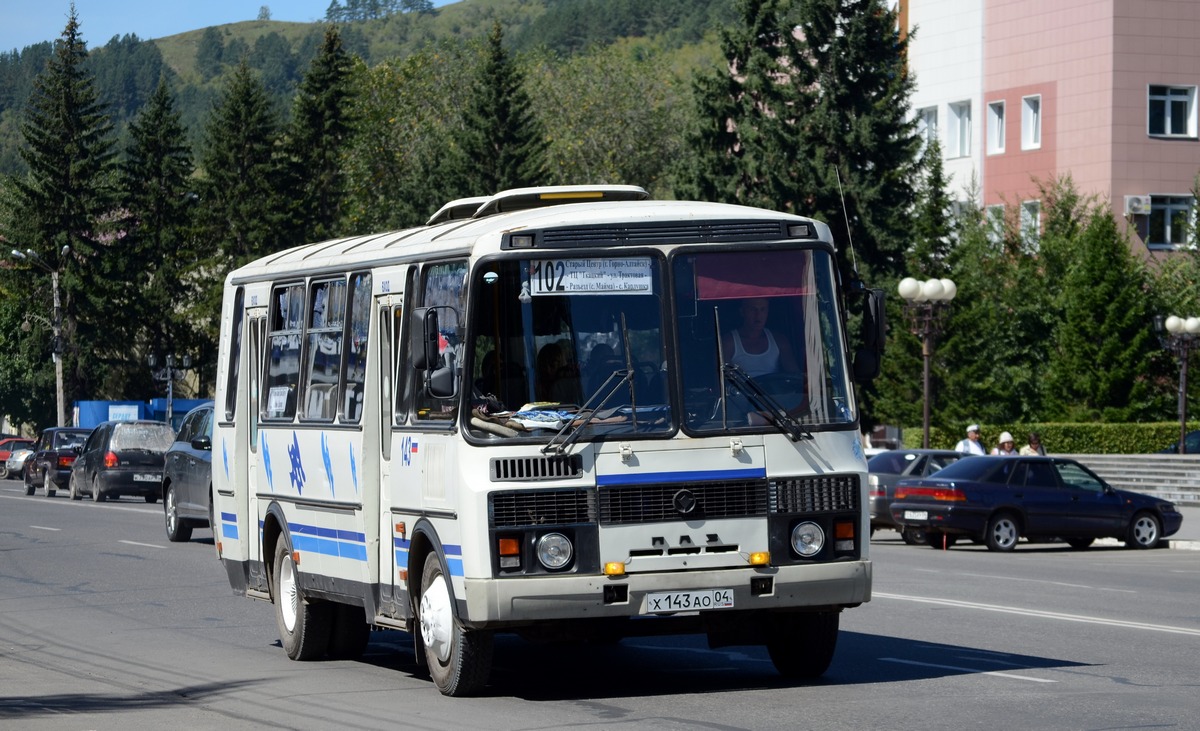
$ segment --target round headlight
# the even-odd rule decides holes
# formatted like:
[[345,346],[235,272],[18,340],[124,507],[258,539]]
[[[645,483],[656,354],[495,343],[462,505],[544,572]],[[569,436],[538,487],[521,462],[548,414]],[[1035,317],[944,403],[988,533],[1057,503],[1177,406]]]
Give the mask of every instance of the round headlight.
[[569,539],[561,533],[552,533],[542,536],[537,543],[537,556],[539,561],[545,568],[553,570],[562,568],[570,562],[573,554],[573,548]]
[[791,544],[795,551],[803,557],[811,557],[820,552],[824,545],[825,537],[821,527],[812,522],[804,522],[795,526],[791,533]]

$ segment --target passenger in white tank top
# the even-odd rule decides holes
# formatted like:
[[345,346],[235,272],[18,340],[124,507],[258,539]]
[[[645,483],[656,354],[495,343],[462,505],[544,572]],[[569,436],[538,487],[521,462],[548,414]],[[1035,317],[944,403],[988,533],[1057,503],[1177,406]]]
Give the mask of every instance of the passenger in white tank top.
[[770,304],[767,298],[751,298],[743,301],[740,308],[741,323],[736,329],[722,335],[724,355],[728,362],[738,365],[752,378],[777,372],[799,372],[799,367],[789,342],[782,334],[776,335],[766,328]]

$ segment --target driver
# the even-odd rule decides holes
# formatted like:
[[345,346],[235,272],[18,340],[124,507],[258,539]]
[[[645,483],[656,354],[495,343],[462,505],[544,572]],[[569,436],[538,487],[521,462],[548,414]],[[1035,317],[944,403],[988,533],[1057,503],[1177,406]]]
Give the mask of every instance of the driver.
[[784,335],[774,333],[766,327],[770,306],[768,298],[748,298],[741,303],[739,311],[741,322],[737,328],[722,335],[722,351],[727,361],[742,368],[750,377],[755,378],[777,372],[798,373],[800,369],[789,341]]

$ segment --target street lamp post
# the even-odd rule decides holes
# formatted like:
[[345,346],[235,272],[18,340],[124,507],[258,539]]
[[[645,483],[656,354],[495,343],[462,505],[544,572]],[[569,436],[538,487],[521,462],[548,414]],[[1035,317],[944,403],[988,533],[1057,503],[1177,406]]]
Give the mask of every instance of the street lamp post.
[[[57,413],[57,426],[66,426],[63,362],[63,344],[61,334],[61,306],[59,288],[59,269],[51,266],[39,255],[31,249],[27,249],[23,252],[13,248],[11,253],[14,258],[30,262],[50,274],[52,287],[53,315],[51,322],[53,335],[52,349],[55,366]],[[61,254],[65,257],[70,251],[70,246],[63,246]]]
[[918,337],[922,343],[923,367],[923,447],[928,449],[930,445],[930,417],[931,363],[936,337],[940,333],[946,312],[957,291],[955,283],[949,279],[930,279],[923,282],[907,276],[898,284],[898,291],[904,302],[904,311],[910,332]]
[[1189,352],[1200,347],[1200,318],[1156,315],[1154,319],[1154,328],[1162,346],[1178,357],[1180,365],[1178,388],[1178,410],[1180,421],[1180,435],[1178,445],[1178,454],[1186,454],[1187,386],[1187,373]]
[[[176,373],[181,370],[191,369],[191,356],[186,354],[181,358],[182,368],[176,368],[176,356],[168,353],[165,357],[165,368],[155,377],[165,379],[167,386],[167,399],[166,422],[173,427],[173,386]],[[150,354],[148,358],[149,365],[152,369],[157,367],[158,360],[156,354]]]

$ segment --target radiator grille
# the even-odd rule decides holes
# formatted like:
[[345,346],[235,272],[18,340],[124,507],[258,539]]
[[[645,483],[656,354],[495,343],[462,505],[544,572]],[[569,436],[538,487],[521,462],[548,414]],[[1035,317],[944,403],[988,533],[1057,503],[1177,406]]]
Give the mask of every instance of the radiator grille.
[[840,511],[855,511],[859,509],[859,479],[857,475],[828,475],[791,479],[772,480],[771,485],[771,513],[816,513]]
[[496,492],[489,495],[489,523],[492,528],[512,528],[541,525],[577,524],[595,522],[595,491],[588,489],[548,490]]
[[581,456],[577,455],[500,458],[492,458],[490,464],[490,476],[492,482],[552,480],[578,478],[583,474]]
[[[735,480],[697,483],[676,483],[618,486],[602,488],[599,492],[600,523],[610,525],[674,521],[684,519],[710,519],[755,516],[766,516],[768,507],[768,493],[766,480]],[[690,492],[696,503],[690,512],[682,512],[675,498],[682,491]]]

